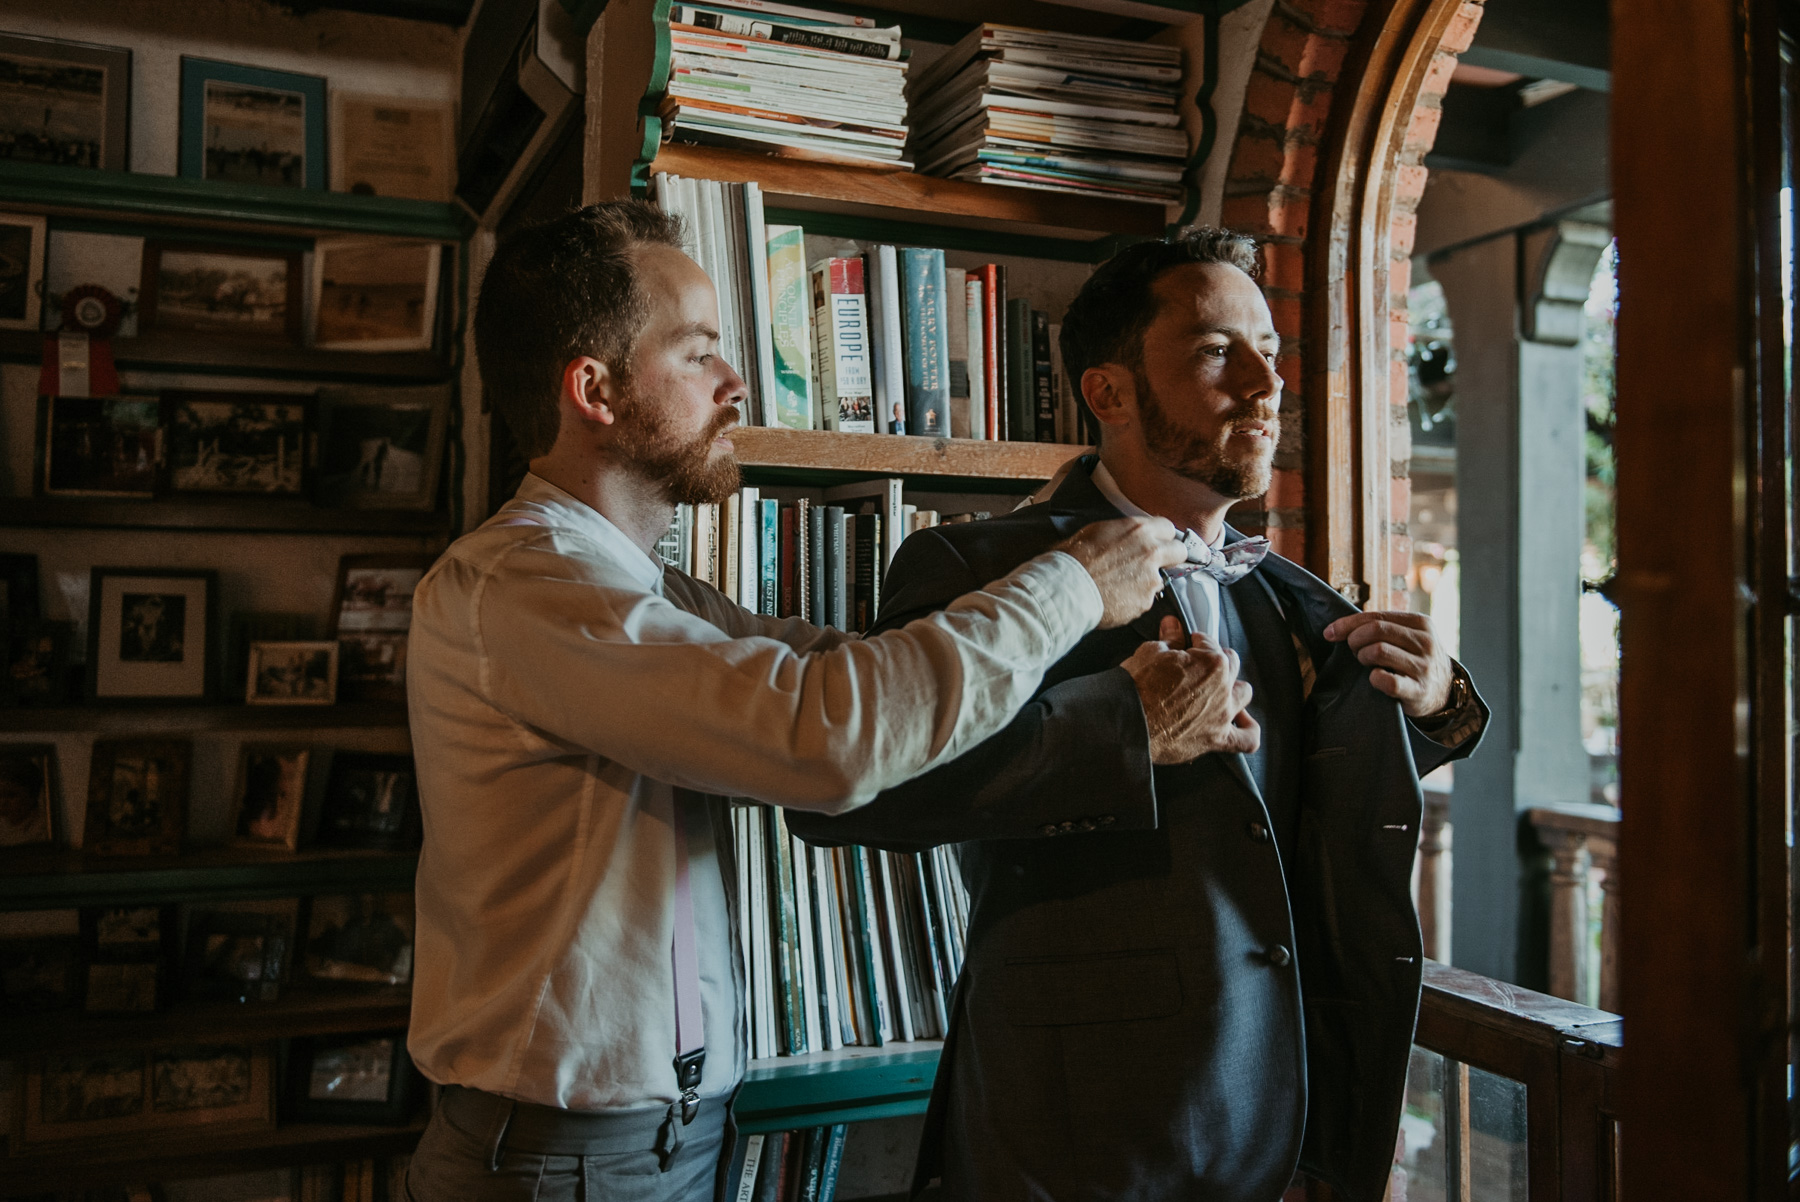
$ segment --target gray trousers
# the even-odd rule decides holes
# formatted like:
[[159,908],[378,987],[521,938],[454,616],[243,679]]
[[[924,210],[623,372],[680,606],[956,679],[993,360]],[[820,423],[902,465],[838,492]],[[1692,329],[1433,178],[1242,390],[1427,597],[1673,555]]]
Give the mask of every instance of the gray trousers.
[[682,1131],[682,1143],[666,1169],[654,1148],[657,1117],[578,1115],[508,1101],[489,1094],[447,1086],[410,1163],[406,1178],[407,1202],[712,1202],[734,1132],[726,1099],[704,1100],[695,1121]]

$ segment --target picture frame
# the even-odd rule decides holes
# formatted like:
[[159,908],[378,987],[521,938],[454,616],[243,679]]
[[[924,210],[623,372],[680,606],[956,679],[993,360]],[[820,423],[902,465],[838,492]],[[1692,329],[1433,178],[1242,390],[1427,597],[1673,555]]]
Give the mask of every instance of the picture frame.
[[321,389],[316,398],[317,445],[314,494],[318,503],[330,507],[356,509],[432,510],[437,505],[440,473],[453,394],[449,385],[402,388],[339,387]]
[[183,55],[181,59],[181,100],[178,146],[179,175],[188,178],[321,190],[326,188],[326,83],[325,78]]
[[339,695],[343,700],[404,702],[407,635],[410,628],[412,593],[436,557],[423,553],[373,554],[342,556],[331,611],[331,636],[340,644]]
[[21,849],[53,847],[57,845],[62,813],[61,785],[57,747],[52,743],[8,743],[0,743],[0,855],[12,854]]
[[382,238],[332,238],[315,241],[310,280],[311,345],[316,349],[367,352],[429,351],[435,339],[442,243]]
[[418,1074],[407,1052],[405,1030],[369,1034],[315,1036],[293,1040],[289,1063],[291,1118],[299,1121],[401,1125],[410,1120],[416,1103]]
[[286,913],[257,909],[208,909],[189,915],[183,983],[184,992],[189,998],[244,1003],[277,1001],[286,982],[294,933],[293,910],[296,904],[290,902]]
[[320,812],[318,842],[331,846],[399,850],[416,846],[420,833],[416,770],[411,754],[339,751],[332,758]]
[[5,660],[0,664],[0,705],[20,707],[46,707],[67,704],[71,695],[71,652],[75,629],[72,621],[16,621],[0,633],[0,645]]
[[333,88],[331,98],[329,171],[331,191],[448,203],[452,198],[455,175],[455,105],[449,102],[348,93]]
[[298,495],[304,493],[308,400],[304,395],[222,392],[169,391],[162,394],[162,410],[166,428],[165,449],[169,488],[172,493]]
[[38,934],[0,938],[0,1015],[17,1015],[75,1011],[82,1005],[84,958],[81,940],[77,933],[62,934]]
[[190,741],[178,739],[97,740],[93,747],[82,849],[86,855],[134,855],[173,854],[179,851],[185,830],[192,751]]
[[256,249],[230,245],[145,238],[138,311],[140,333],[156,330],[248,340],[299,342],[303,315],[303,257],[300,251]]
[[153,498],[160,481],[163,442],[160,398],[153,396],[125,394],[106,397],[48,396],[39,398],[37,491],[41,496],[70,497]]
[[41,589],[38,557],[31,553],[0,553],[0,631],[14,623],[34,621],[41,617]]
[[40,326],[47,237],[47,219],[40,215],[0,212],[0,329],[37,330]]
[[315,896],[309,900],[299,970],[309,979],[349,985],[394,986],[409,984],[412,977],[416,923],[414,896],[410,893],[381,894],[332,894]]
[[114,338],[135,338],[138,332],[137,304],[143,276],[144,235],[103,233],[79,230],[51,229],[48,239],[41,328],[50,333],[60,330],[64,321],[62,298],[77,287],[99,286],[121,302],[121,312]]
[[175,910],[173,906],[129,905],[84,908],[81,912],[82,939],[86,954],[83,1011],[92,1014],[154,1013],[166,1003],[168,968],[173,958]]
[[91,569],[88,658],[88,692],[91,701],[206,701],[214,696],[218,577],[214,570],[98,567]]
[[17,1135],[20,1147],[59,1146],[70,1150],[81,1144],[98,1149],[115,1147],[121,1139],[183,1129],[219,1132],[271,1129],[275,1121],[272,1048],[268,1045],[222,1044],[119,1051],[107,1054],[79,1053],[38,1058],[27,1066]]
[[252,705],[325,706],[335,705],[340,647],[335,640],[319,641],[257,641],[250,646],[245,702]]
[[231,842],[237,846],[297,850],[307,798],[313,750],[307,746],[249,743],[241,747],[234,799]]
[[132,53],[127,48],[9,33],[0,34],[0,69],[7,70],[14,95],[0,106],[0,160],[122,171],[128,170]]

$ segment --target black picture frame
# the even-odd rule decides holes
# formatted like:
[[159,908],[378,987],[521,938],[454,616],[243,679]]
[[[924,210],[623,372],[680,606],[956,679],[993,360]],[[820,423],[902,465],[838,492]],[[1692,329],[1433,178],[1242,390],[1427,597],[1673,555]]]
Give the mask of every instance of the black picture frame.
[[157,1012],[167,1004],[169,981],[175,943],[175,907],[170,905],[85,906],[80,914],[82,944],[85,952],[83,1010],[91,1014],[128,1014]]
[[183,975],[183,993],[194,999],[245,1003],[277,1001],[287,982],[293,939],[293,921],[287,916],[262,911],[204,910],[189,914]]
[[60,706],[67,703],[71,695],[71,650],[74,637],[74,623],[57,621],[25,621],[13,623],[10,628],[0,628],[0,675],[0,705],[22,707]]
[[161,394],[167,488],[171,495],[240,495],[304,497],[306,489],[306,455],[312,399],[307,394],[170,390]]
[[[156,330],[195,336],[299,344],[302,335],[304,295],[303,257],[300,251],[254,249],[236,245],[172,241],[146,238],[138,313],[140,333]],[[277,285],[270,267],[281,263],[283,272]],[[233,299],[229,308],[216,299],[222,292]],[[279,294],[280,313],[273,312]]]
[[0,743],[0,857],[12,857],[57,845],[59,841],[62,806],[60,771],[57,748],[53,743],[8,743]]
[[315,412],[317,459],[313,475],[313,494],[318,505],[335,508],[429,511],[437,507],[448,425],[455,394],[449,384],[411,387],[327,387],[318,392]]
[[421,836],[415,761],[410,754],[339,751],[333,755],[321,808],[317,839],[321,845],[389,850],[402,850],[416,846]]
[[85,855],[145,855],[178,853],[185,834],[193,744],[186,739],[100,739],[93,744],[82,849]]
[[149,395],[124,394],[110,397],[40,397],[37,448],[34,476],[37,495],[48,497],[96,497],[149,499],[156,496],[160,483],[163,439],[160,398]]
[[23,63],[55,64],[56,87],[46,88],[46,97],[54,104],[58,94],[67,95],[70,69],[82,76],[80,93],[99,98],[82,102],[87,108],[98,105],[100,113],[65,114],[60,125],[83,127],[66,131],[74,135],[21,146],[19,139],[0,129],[0,144],[6,147],[0,159],[117,171],[128,170],[132,53],[130,49],[59,39],[8,33],[0,34],[0,59],[11,60],[16,68]]
[[407,1052],[405,1029],[364,1034],[316,1036],[293,1040],[288,1067],[290,1117],[296,1121],[360,1123],[396,1126],[410,1121],[418,1096],[419,1075]]
[[364,893],[316,895],[308,899],[296,972],[315,982],[352,988],[407,985],[412,979],[416,918],[414,894],[410,893]]
[[[208,569],[97,567],[91,569],[87,685],[90,702],[122,703],[183,701],[203,704],[217,696],[218,572]],[[180,596],[180,633],[163,629],[164,619],[177,608],[171,599]],[[177,582],[181,587],[162,590],[159,581]]]
[[341,701],[405,702],[405,671],[413,592],[436,558],[432,553],[349,554],[341,557],[331,611],[329,636],[341,643],[337,693]]
[[80,936],[72,934],[0,938],[0,1016],[71,1012],[81,1008],[85,959]]

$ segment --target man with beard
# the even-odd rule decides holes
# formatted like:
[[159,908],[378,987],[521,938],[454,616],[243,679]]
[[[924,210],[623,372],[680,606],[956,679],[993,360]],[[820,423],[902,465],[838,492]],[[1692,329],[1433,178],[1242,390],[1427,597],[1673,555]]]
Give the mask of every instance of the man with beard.
[[[1135,245],[1099,268],[1071,306],[1062,328],[1063,361],[1102,431],[1098,456],[1083,457],[1047,500],[992,522],[937,528],[907,540],[891,567],[877,629],[899,628],[1088,523],[1125,514],[1158,514],[1193,533],[1189,568],[1131,629],[1091,634],[1045,676],[1039,697],[988,743],[844,816],[793,815],[789,827],[804,838],[911,850],[956,841],[971,905],[967,948],[921,1150],[916,1185],[941,1175],[946,1199],[981,1201],[1275,1202],[1300,1164],[1355,1202],[1381,1199],[1392,1162],[1421,977],[1421,943],[1408,885],[1421,814],[1418,774],[1471,751],[1486,715],[1460,667],[1448,659],[1422,615],[1357,611],[1320,580],[1224,524],[1230,506],[1267,490],[1279,427],[1278,337],[1258,285],[1255,243],[1225,230],[1194,229],[1167,242]],[[1145,637],[1183,644],[1240,672],[1248,707],[1222,703],[1200,755],[1159,735],[1160,717],[1117,668]]]
[[[744,1073],[742,983],[727,884],[732,876],[725,794],[840,812],[970,748],[1005,725],[1035,690],[1042,673],[1095,627],[1118,628],[1144,612],[1185,550],[1165,518],[1113,518],[1053,541],[914,625],[867,639],[747,612],[653,555],[678,503],[718,503],[738,486],[730,439],[744,383],[719,354],[714,286],[680,250],[679,224],[645,203],[631,201],[590,206],[519,234],[497,250],[482,283],[474,325],[485,398],[504,419],[531,466],[515,497],[478,530],[457,540],[416,588],[407,683],[425,835],[416,881],[416,963],[409,1051],[426,1076],[445,1087],[408,1172],[415,1200],[708,1198],[727,1139],[729,1097]],[[1233,684],[1205,657],[1154,645],[1139,648],[1127,672],[1144,682],[1144,705],[1178,723]]]

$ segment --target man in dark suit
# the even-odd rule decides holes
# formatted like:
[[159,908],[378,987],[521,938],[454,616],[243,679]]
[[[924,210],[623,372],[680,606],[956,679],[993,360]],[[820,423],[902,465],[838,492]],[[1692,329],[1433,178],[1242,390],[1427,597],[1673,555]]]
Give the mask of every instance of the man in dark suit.
[[[1082,457],[1049,499],[989,522],[934,528],[908,539],[891,565],[878,628],[896,627],[934,610],[1091,522],[1146,511],[1193,530],[1194,573],[1171,581],[1160,604],[1131,628],[1091,634],[1045,676],[1039,695],[1009,726],[970,752],[840,818],[790,814],[790,827],[807,839],[911,850],[956,841],[971,903],[968,949],[921,1148],[917,1185],[941,1175],[946,1198],[978,1202],[1103,1199],[1274,1202],[1300,1165],[1355,1202],[1378,1202],[1392,1163],[1421,978],[1421,941],[1408,885],[1421,814],[1419,774],[1473,750],[1486,710],[1418,614],[1359,612],[1321,581],[1224,525],[1231,504],[1267,490],[1278,428],[1277,342],[1249,238],[1204,228],[1126,250],[1098,270],[1069,310],[1061,334],[1065,365],[1102,430],[1099,456]],[[1212,669],[1180,705],[1145,700],[1122,665],[1147,637],[1183,646]]]

